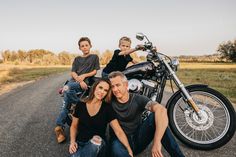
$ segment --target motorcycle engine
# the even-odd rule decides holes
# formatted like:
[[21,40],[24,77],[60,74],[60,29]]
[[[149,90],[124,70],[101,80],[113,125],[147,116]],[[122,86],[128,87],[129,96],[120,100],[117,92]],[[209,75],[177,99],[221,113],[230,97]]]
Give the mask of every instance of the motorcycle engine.
[[130,79],[128,82],[128,87],[130,92],[134,93],[138,93],[142,95],[144,95],[154,100],[155,100],[156,96],[156,92],[155,90],[157,86],[157,83],[153,81],[149,80],[143,80],[139,81],[138,79]]
[[130,92],[132,92],[139,93],[143,86],[143,84],[141,83],[142,82],[137,79],[131,79],[129,80],[128,81],[128,87]]

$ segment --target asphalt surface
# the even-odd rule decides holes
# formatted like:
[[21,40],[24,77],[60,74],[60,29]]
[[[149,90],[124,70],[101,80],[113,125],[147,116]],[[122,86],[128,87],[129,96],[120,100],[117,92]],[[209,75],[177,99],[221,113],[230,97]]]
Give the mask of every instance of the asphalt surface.
[[[57,89],[62,85],[65,80],[69,78],[69,74],[67,73],[53,75],[29,84],[25,85],[14,90],[9,93],[4,94],[0,96],[0,157],[53,157],[51,156],[62,157],[69,156],[68,150],[69,142],[68,137],[66,142],[61,144],[57,144],[54,132],[55,122],[60,110],[61,98],[57,93]],[[210,157],[236,157],[236,137],[234,136],[230,142],[218,149],[210,151],[202,151],[191,149],[179,142],[181,148],[186,156],[191,157],[201,157],[205,156]],[[151,157],[150,152],[151,144],[143,153],[137,157]],[[66,131],[67,137],[69,134],[69,129],[67,126]],[[168,155],[163,148],[164,157]],[[164,94],[168,97],[170,94]]]

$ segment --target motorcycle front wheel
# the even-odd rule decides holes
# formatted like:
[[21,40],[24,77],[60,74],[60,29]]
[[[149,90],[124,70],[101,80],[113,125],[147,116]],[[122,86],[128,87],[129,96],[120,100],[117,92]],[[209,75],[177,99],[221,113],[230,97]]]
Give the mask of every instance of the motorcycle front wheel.
[[178,139],[187,145],[195,149],[205,150],[209,150],[218,148],[222,146],[228,142],[233,136],[235,131],[236,125],[235,121],[236,119],[235,112],[233,107],[229,100],[223,95],[217,91],[213,89],[206,87],[193,87],[188,90],[194,101],[197,105],[202,115],[202,118],[199,118],[192,108],[185,102],[182,96],[181,92],[175,96],[169,104],[168,109],[169,124],[172,131]]

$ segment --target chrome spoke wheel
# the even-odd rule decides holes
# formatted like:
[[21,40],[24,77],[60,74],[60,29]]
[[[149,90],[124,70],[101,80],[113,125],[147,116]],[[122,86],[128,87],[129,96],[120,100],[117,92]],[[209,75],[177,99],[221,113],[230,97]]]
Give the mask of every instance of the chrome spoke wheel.
[[223,102],[213,95],[209,93],[196,91],[191,93],[193,99],[197,104],[202,114],[202,118],[200,119],[196,113],[181,99],[176,103],[179,104],[175,106],[174,111],[174,120],[177,125],[177,129],[188,139],[197,143],[203,144],[207,144],[215,142],[222,138],[226,133],[229,127],[230,121],[229,113],[226,107]]

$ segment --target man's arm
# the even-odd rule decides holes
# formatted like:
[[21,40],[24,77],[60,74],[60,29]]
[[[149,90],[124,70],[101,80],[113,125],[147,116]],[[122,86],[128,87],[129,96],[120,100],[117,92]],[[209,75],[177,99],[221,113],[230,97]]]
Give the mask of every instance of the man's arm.
[[124,132],[119,124],[118,120],[116,119],[115,119],[111,121],[110,124],[110,125],[114,131],[114,133],[115,133],[117,137],[126,148],[130,156],[133,157],[133,153],[128,141],[126,134]]
[[168,125],[168,118],[166,108],[159,104],[160,103],[149,101],[145,108],[151,111],[152,112],[154,112],[155,118],[155,127],[156,125],[155,133],[154,137],[153,142],[152,152],[153,156],[163,156],[161,152],[161,140]]

